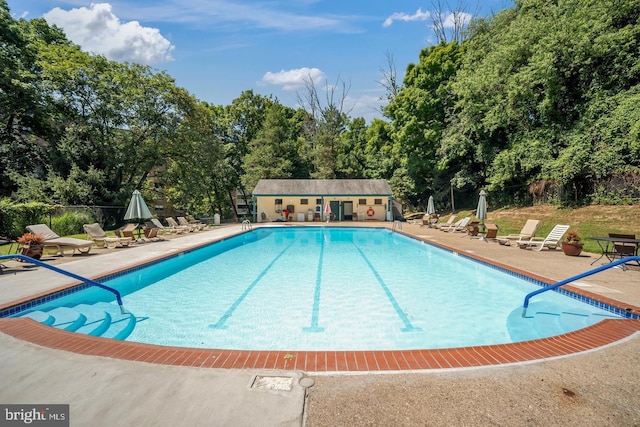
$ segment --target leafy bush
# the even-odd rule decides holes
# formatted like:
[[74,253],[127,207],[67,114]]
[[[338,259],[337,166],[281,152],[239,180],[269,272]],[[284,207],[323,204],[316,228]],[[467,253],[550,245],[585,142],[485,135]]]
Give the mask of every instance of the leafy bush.
[[54,207],[48,204],[39,202],[21,203],[12,203],[7,199],[0,201],[0,235],[15,238],[21,235],[25,232],[28,225],[42,223],[48,221],[48,215],[54,211]]
[[11,204],[8,199],[2,199],[0,202],[0,236],[14,238],[22,233],[16,230],[14,225],[16,216],[15,205]]
[[83,233],[83,224],[96,222],[95,216],[89,212],[83,211],[81,212],[67,212],[59,216],[53,217],[51,220],[51,229],[61,236],[73,235]]

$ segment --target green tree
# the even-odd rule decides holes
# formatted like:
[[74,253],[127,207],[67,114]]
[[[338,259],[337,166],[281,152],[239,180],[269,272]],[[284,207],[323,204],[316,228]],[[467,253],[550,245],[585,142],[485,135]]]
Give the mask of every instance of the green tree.
[[245,156],[243,166],[245,173],[243,181],[246,188],[253,190],[259,179],[279,179],[294,178],[296,171],[296,165],[301,164],[300,153],[299,126],[294,122],[295,110],[275,103],[268,107],[262,128],[258,132],[256,136],[249,144],[249,153]]
[[460,67],[464,48],[456,41],[426,48],[421,51],[418,64],[411,64],[407,67],[402,88],[385,110],[386,114],[392,119],[392,138],[399,143],[406,155],[405,166],[407,170],[402,181],[413,181],[411,186],[417,193],[413,198],[415,202],[426,199],[430,193],[444,185],[448,188],[448,183],[452,178],[453,169],[441,145],[442,136],[448,124],[448,118],[456,100],[451,88]]

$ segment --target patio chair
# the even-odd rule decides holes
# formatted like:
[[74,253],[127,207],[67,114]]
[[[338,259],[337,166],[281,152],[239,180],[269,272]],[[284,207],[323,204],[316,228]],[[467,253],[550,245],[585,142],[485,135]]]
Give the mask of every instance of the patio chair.
[[561,241],[564,235],[568,230],[570,226],[568,225],[556,225],[545,238],[539,238],[533,237],[529,239],[521,239],[516,242],[519,248],[524,249],[531,248],[537,251],[541,251],[543,248],[554,249],[561,244]]
[[204,224],[197,222],[190,222],[184,217],[177,217],[177,218],[179,225],[190,227],[192,231],[199,231],[203,229],[204,228]]
[[46,224],[35,224],[26,227],[29,232],[42,235],[45,240],[43,244],[44,250],[56,250],[55,255],[65,256],[65,250],[71,250],[71,257],[77,251],[84,254],[89,253],[94,243],[93,241],[68,237],[61,237],[50,229]]
[[467,233],[470,237],[474,237],[478,235],[480,231],[480,222],[478,221],[470,221],[467,225],[466,229]]
[[505,245],[510,245],[510,241],[529,240],[534,237],[540,224],[540,220],[528,219],[519,234],[512,234],[500,236],[497,236],[496,239],[500,244]]
[[135,241],[136,239],[134,233],[137,228],[138,230],[139,224],[129,223],[124,226],[118,229],[114,230],[115,234],[119,237],[130,238]]
[[[626,242],[617,242],[613,241],[613,248],[609,255],[613,259],[617,258],[622,258],[630,256],[638,256],[638,244],[634,243]],[[607,235],[611,238],[630,239],[636,239],[635,234],[628,234],[610,233]]]
[[166,240],[159,236],[160,230],[156,225],[151,222],[146,222],[143,228],[144,238],[143,238],[145,242],[154,242],[161,241]]
[[442,223],[437,223],[433,225],[435,228],[440,229],[449,227],[453,225],[456,217],[456,215],[451,215],[446,222]]
[[458,221],[454,224],[448,227],[441,227],[440,229],[441,231],[450,232],[459,232],[466,231],[469,223],[471,219],[470,217],[465,217]]
[[150,222],[158,231],[158,233],[163,234],[180,234],[186,231],[182,228],[178,228],[168,227],[162,224],[159,219],[154,218],[150,220]]
[[101,246],[105,248],[118,247],[128,247],[132,240],[132,237],[127,237],[107,236],[105,232],[102,228],[98,223],[93,223],[91,224],[84,224],[83,227],[84,230],[92,241],[99,247]]
[[177,229],[182,229],[183,231],[190,232],[194,231],[194,227],[187,225],[182,225],[178,223],[175,219],[171,217],[168,217],[165,219],[170,228]]

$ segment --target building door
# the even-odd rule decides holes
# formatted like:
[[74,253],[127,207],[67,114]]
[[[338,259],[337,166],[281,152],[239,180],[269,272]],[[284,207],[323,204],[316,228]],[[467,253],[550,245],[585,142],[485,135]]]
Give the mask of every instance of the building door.
[[332,214],[332,216],[331,216],[333,220],[341,220],[340,203],[339,201],[330,201],[330,206]]
[[352,221],[353,219],[353,202],[351,201],[346,201],[344,202],[343,203],[342,209],[343,215],[343,220]]

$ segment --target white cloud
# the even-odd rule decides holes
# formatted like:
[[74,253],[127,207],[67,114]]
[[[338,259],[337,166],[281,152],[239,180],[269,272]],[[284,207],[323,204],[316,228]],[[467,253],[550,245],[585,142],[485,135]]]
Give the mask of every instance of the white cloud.
[[289,91],[293,91],[301,89],[305,87],[305,83],[311,80],[315,85],[326,79],[326,75],[319,68],[307,68],[303,68],[288,70],[282,70],[278,72],[268,72],[263,75],[261,82],[263,83],[281,86],[283,90]]
[[467,13],[461,12],[454,12],[448,14],[445,19],[443,24],[445,28],[451,28],[460,27],[461,24],[466,25],[470,23],[473,17],[473,15]]
[[174,47],[168,40],[164,38],[156,28],[142,27],[138,21],[122,22],[112,12],[111,4],[106,3],[91,4],[91,9],[83,7],[66,11],[59,8],[55,8],[43,15],[48,24],[54,24],[63,29],[68,38],[75,43],[81,46],[83,50],[103,55],[111,60],[133,62],[145,64],[153,64],[172,60],[171,53]]
[[382,116],[380,110],[382,106],[386,104],[386,100],[381,100],[379,96],[369,95],[359,95],[355,96],[347,96],[345,99],[345,105],[348,105],[351,109],[349,113],[349,117],[363,117],[369,124],[375,118],[381,118]]
[[383,23],[383,27],[387,27],[391,26],[394,21],[403,21],[407,22],[414,21],[423,21],[428,20],[432,17],[429,11],[423,12],[420,7],[413,15],[409,15],[404,13],[398,12],[394,13],[388,17],[386,19]]

